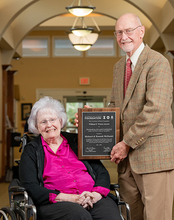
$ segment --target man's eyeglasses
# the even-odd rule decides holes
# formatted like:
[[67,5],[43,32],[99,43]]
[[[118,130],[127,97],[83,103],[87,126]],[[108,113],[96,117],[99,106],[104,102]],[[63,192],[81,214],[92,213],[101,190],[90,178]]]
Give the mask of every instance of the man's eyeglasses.
[[52,124],[59,118],[52,118],[48,120],[39,121],[38,123],[42,125],[46,125],[48,122]]
[[123,33],[124,32],[127,36],[131,36],[133,34],[134,30],[135,30],[139,27],[141,27],[141,25],[138,26],[133,29],[131,28],[123,30],[119,30],[114,32],[115,37],[121,37]]

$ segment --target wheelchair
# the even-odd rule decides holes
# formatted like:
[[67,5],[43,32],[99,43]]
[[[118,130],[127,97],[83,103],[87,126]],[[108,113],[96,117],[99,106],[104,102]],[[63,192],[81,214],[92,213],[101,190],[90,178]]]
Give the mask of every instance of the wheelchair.
[[[20,181],[17,179],[13,179],[9,185],[8,189],[9,195],[10,207],[4,207],[0,209],[0,220],[37,220],[37,211],[31,197],[29,197],[27,192],[25,188],[20,186]],[[130,209],[129,205],[123,201],[120,200],[119,191],[119,185],[117,184],[111,184],[109,189],[115,193],[112,193],[114,201],[115,201],[119,209],[121,219],[124,220],[122,213],[122,207],[124,206],[126,210],[126,220],[131,220]],[[23,151],[24,148],[27,143],[31,141],[34,137],[26,134],[24,134],[22,138],[20,137],[16,138],[21,142],[21,150]],[[14,161],[19,165],[20,161]]]

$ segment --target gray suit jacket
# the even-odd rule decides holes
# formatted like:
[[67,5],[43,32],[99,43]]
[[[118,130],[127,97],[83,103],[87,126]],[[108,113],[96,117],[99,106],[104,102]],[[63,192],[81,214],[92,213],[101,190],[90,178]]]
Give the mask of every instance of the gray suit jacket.
[[[125,98],[123,97],[125,62],[125,57],[115,64],[114,69],[113,81],[111,98],[110,107],[119,107],[120,109],[121,126],[120,137],[120,141],[124,139],[127,144],[131,146],[129,156],[130,164],[134,172],[141,174],[146,173],[158,172],[161,171],[174,169],[174,131],[172,123],[172,112],[171,108],[173,91],[173,82],[171,70],[168,61],[159,53],[151,49],[146,45],[139,58],[136,65],[128,86]],[[122,173],[125,171],[126,165],[126,159],[118,165],[118,171]]]

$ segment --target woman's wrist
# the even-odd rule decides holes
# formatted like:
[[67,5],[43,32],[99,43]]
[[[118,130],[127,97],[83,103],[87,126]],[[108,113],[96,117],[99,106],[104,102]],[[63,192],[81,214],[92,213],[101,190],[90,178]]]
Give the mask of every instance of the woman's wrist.
[[92,192],[92,193],[94,196],[94,198],[92,200],[93,203],[95,203],[99,201],[101,198],[102,200],[102,195],[100,193],[96,192]]
[[72,202],[80,204],[81,200],[80,202],[80,195],[73,194],[59,193],[55,199],[57,202],[68,201],[68,202]]

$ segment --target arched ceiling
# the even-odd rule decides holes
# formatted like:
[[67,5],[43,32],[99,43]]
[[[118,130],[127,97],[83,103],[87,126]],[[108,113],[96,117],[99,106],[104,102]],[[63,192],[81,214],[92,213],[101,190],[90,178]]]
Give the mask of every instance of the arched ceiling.
[[[20,45],[23,39],[33,30],[38,30],[42,29],[46,30],[55,29],[59,29],[66,30],[73,25],[75,18],[68,13],[65,7],[72,4],[73,0],[7,0],[0,0],[0,48],[2,52],[2,63],[10,62],[15,53],[15,52],[20,53]],[[170,51],[174,51],[174,0],[106,0],[108,1],[100,0],[90,0],[91,5],[95,6],[96,8],[93,15],[101,30],[105,30],[107,29],[114,30],[115,22],[122,14],[129,12],[137,14],[141,20],[146,29],[145,42],[149,44],[149,46],[157,50]],[[90,16],[85,18],[88,26],[92,25]],[[87,3],[87,1],[83,0],[82,2]]]

